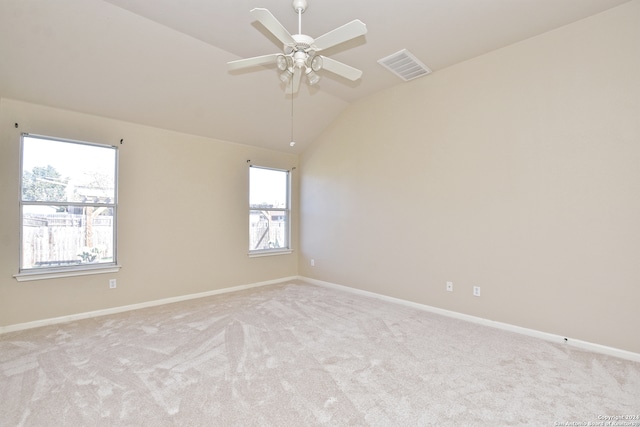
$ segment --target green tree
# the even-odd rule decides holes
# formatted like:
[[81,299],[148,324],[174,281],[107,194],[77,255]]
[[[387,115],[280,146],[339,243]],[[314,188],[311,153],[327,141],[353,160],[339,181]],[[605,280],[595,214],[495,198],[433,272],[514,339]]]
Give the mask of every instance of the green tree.
[[68,180],[62,178],[61,174],[52,166],[50,165],[45,167],[37,166],[30,171],[24,171],[23,178],[22,196],[24,201],[64,201],[66,198],[66,189]]

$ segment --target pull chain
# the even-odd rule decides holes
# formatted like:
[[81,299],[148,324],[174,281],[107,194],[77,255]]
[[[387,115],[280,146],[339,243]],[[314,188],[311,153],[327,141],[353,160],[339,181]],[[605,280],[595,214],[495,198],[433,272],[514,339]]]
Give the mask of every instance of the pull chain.
[[[294,137],[293,139],[294,133],[294,107],[293,109],[294,96],[292,92],[291,97],[291,136],[290,145],[292,148],[295,144]],[[291,80],[291,84],[293,87],[293,77]]]

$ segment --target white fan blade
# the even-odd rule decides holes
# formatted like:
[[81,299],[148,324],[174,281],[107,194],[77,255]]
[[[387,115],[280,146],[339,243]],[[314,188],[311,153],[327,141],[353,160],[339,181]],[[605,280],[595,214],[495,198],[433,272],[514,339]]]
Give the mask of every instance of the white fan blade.
[[270,54],[267,55],[238,60],[228,62],[227,64],[230,71],[263,65],[271,64],[272,63],[276,64],[276,59],[279,54]]
[[293,94],[298,92],[300,85],[302,75],[302,71],[300,68],[296,67],[294,69],[294,74],[286,88],[285,93],[288,94]]
[[292,36],[282,25],[271,13],[268,9],[260,8],[255,8],[250,11],[257,20],[261,22],[263,26],[267,29],[275,36],[285,45],[292,45],[296,43]]
[[322,69],[336,74],[353,81],[360,79],[362,75],[362,71],[340,62],[324,56],[321,56],[322,60]]
[[323,35],[316,38],[313,44],[316,48],[316,50],[323,50],[365,34],[367,31],[366,25],[361,21],[356,19]]

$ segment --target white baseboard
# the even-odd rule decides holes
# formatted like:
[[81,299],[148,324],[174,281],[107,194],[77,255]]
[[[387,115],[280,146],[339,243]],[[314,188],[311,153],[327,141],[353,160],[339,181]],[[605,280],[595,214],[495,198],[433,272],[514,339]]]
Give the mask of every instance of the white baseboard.
[[624,350],[544,332],[443,309],[355,288],[301,276],[291,276],[283,278],[192,294],[185,295],[123,306],[28,322],[0,327],[0,334],[96,317],[178,302],[275,284],[293,280],[300,280],[313,284],[371,297],[453,318],[521,334],[575,347],[632,361],[640,362],[640,354]]
[[309,283],[375,298],[415,308],[453,318],[525,335],[557,343],[569,345],[578,348],[594,352],[608,355],[636,362],[640,362],[640,354],[624,350],[593,343],[535,330],[495,321],[439,308],[405,300],[333,283],[305,277],[300,275],[298,279]]
[[201,293],[191,294],[134,304],[93,311],[58,317],[5,326],[0,326],[0,334],[62,323],[113,314],[172,303],[210,296],[264,286],[275,284],[287,281],[296,280],[298,276],[291,276],[272,280],[243,285],[203,292]]

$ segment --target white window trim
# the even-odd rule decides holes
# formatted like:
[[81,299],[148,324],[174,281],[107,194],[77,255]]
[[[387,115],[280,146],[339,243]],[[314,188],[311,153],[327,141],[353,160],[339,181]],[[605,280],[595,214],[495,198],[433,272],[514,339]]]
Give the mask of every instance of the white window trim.
[[293,250],[289,248],[290,249],[280,249],[258,250],[247,253],[250,258],[261,257],[273,256],[282,255],[287,255],[293,253]]
[[100,274],[117,273],[121,269],[121,265],[106,265],[101,267],[97,266],[87,267],[79,267],[55,270],[22,272],[12,276],[19,282],[33,281],[40,280],[61,278]]
[[[20,217],[20,235],[19,260],[18,273],[12,276],[19,282],[61,278],[68,277],[101,274],[117,273],[121,268],[117,261],[118,237],[117,214],[114,223],[114,262],[92,265],[77,265],[66,267],[34,269],[22,269],[22,222],[23,220],[21,212]],[[118,209],[119,156],[119,151],[117,146],[69,139],[36,134],[30,134],[26,132],[21,134],[20,151],[20,163],[19,167],[21,175],[23,172],[23,143],[22,138],[27,137],[37,138],[108,148],[112,148],[116,150],[115,178],[115,189],[114,212]],[[20,185],[19,204],[21,207],[23,203],[22,196],[22,174],[20,177]]]
[[[252,258],[292,254],[293,251],[291,234],[292,228],[291,196],[292,182],[292,171],[288,169],[283,169],[257,165],[250,164],[249,168],[253,167],[258,168],[283,172],[287,172],[287,192],[286,196],[287,200],[287,206],[285,209],[281,208],[269,209],[275,211],[280,210],[287,213],[287,247],[283,248],[253,250],[249,249],[248,256]],[[249,203],[249,213],[252,209],[251,206]]]

